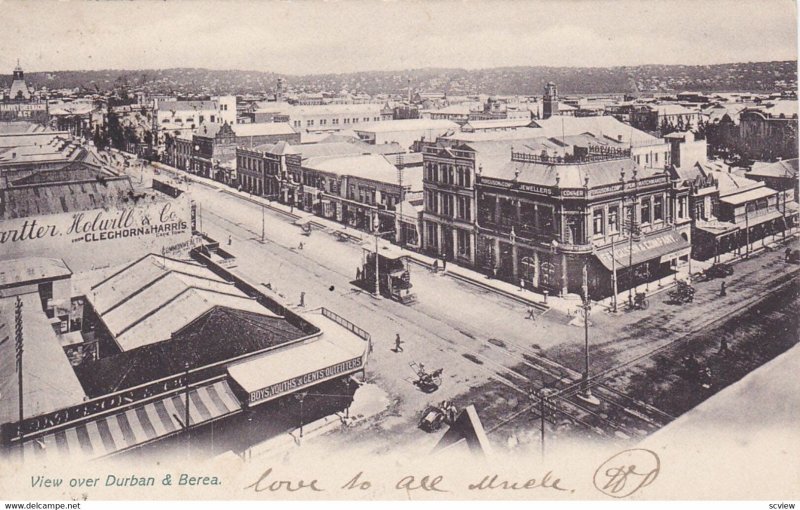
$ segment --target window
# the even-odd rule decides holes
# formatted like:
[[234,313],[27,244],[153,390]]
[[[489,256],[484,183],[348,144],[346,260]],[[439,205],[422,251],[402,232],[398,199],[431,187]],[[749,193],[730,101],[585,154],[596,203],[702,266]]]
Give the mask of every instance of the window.
[[210,116],[210,121],[211,123],[215,123],[216,121],[216,117],[213,115]]
[[337,118],[333,119],[332,120],[332,124],[334,125],[338,125],[339,123],[339,119]]
[[365,122],[369,122],[369,117],[364,117],[363,120]]
[[641,223],[644,224],[650,223],[651,219],[651,204],[650,197],[648,197],[642,201],[641,208]]
[[604,232],[604,220],[603,209],[597,208],[593,210],[594,230],[594,235],[602,235]]
[[682,197],[679,199],[678,206],[678,210],[679,208],[678,214],[679,218],[683,218],[682,219],[686,217],[687,205],[687,197]]
[[380,119],[380,117],[374,117],[374,121],[379,121]]
[[435,194],[431,191],[425,191],[425,210],[436,213],[436,209]]
[[297,120],[296,119],[293,123],[294,127],[301,127],[301,121]]
[[310,119],[306,121],[306,125],[309,126],[314,126],[314,120],[312,119]]
[[619,206],[611,206],[608,210],[608,227],[609,233],[615,233],[619,232]]
[[326,125],[327,123],[327,119],[321,119],[320,121],[320,125]]
[[469,247],[469,232],[459,229],[457,231],[457,236],[458,254],[464,256],[468,255]]
[[200,115],[199,117],[199,121],[202,125],[203,121],[204,123],[205,117],[204,115]]
[[344,124],[348,124],[350,123],[350,119],[348,118],[344,118],[343,121]]
[[664,216],[663,205],[663,195],[658,195],[654,197],[653,212],[653,217],[654,221],[659,221],[663,220]]
[[539,228],[540,232],[544,233],[548,233],[553,232],[555,226],[553,220],[553,209],[548,206],[539,206],[538,211]]

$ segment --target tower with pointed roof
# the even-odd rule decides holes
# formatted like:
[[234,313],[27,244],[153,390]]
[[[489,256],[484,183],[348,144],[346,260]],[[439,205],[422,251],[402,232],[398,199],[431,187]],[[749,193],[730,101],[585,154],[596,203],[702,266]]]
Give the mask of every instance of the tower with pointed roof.
[[31,93],[24,79],[24,73],[20,65],[19,60],[17,60],[17,65],[13,72],[13,78],[9,93],[9,98],[16,101],[23,100],[31,100]]

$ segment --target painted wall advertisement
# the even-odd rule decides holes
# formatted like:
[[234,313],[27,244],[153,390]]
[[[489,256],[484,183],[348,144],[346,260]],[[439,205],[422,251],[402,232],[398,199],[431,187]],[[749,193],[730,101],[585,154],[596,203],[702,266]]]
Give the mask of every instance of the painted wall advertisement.
[[0,252],[3,259],[45,255],[64,259],[73,271],[77,271],[113,265],[134,259],[147,253],[158,253],[169,252],[176,256],[176,247],[191,246],[191,214],[188,200],[179,198],[117,208],[91,210],[8,220],[0,222]]

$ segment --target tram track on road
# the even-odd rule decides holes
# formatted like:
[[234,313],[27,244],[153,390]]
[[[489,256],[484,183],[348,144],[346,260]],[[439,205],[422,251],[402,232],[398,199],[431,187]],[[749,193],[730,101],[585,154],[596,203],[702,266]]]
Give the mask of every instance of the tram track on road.
[[[420,332],[429,337],[434,337],[445,344],[450,355],[471,361],[478,370],[483,372],[491,379],[526,397],[530,396],[531,390],[538,385],[524,374],[484,355],[480,351],[435,332],[426,329]],[[573,422],[602,436],[607,436],[607,430],[619,431],[626,435],[631,435],[631,431],[607,419],[585,406],[572,402],[566,402],[559,411],[567,416]],[[510,342],[518,349],[533,358],[537,359],[540,363],[533,363],[523,355],[507,348],[501,348],[495,344],[482,344],[490,349],[494,349],[522,364],[556,379],[563,379],[566,373],[570,379],[575,379],[577,373],[551,360],[543,359],[534,351],[516,343]],[[245,234],[243,238],[255,240],[259,233],[244,224],[206,209],[205,213],[215,218],[218,227],[227,230],[220,222]],[[473,341],[478,340],[483,335],[473,331],[465,331],[463,325],[455,325],[440,317],[436,317],[422,309],[412,305],[413,310],[433,321],[451,328],[457,333]],[[311,257],[303,257],[311,263],[318,265],[329,272],[349,280],[349,275],[318,263]],[[296,257],[298,252],[276,241],[264,240],[274,247]],[[308,271],[315,275],[318,273],[307,268],[298,267],[298,269]],[[394,320],[407,318],[396,316]],[[348,297],[353,300],[353,296]]]
[[[544,356],[532,349],[512,340],[502,339],[503,345],[498,345],[490,340],[480,346],[496,351],[520,364],[558,381],[557,392],[552,398],[558,402],[558,411],[563,414],[571,421],[604,437],[624,435],[629,438],[637,437],[659,428],[675,418],[649,404],[607,386],[602,383],[614,373],[638,362],[680,345],[702,330],[728,319],[763,299],[769,294],[792,282],[795,276],[791,276],[777,287],[769,287],[756,296],[736,305],[735,309],[725,315],[696,323],[681,332],[680,337],[592,376],[587,381],[588,387],[594,390],[596,397],[609,406],[620,408],[634,424],[613,420],[577,401],[577,395],[581,390],[582,374]],[[524,374],[488,357],[481,352],[455,340],[425,329],[423,333],[444,343],[449,354],[462,360],[466,358],[489,377],[517,393],[530,397],[532,390],[539,389],[543,386]],[[451,328],[465,337],[480,342],[483,335],[463,330],[463,324],[455,325],[446,319],[434,316],[415,306],[414,310],[431,320]],[[258,233],[242,224],[210,211],[205,211],[257,238]],[[321,266],[327,271],[349,280],[349,275],[318,263],[311,257],[303,256],[310,262]],[[497,424],[492,430],[496,430],[507,420],[526,412],[532,411],[536,404],[532,404]],[[275,241],[266,241],[295,256],[299,253]],[[392,320],[409,318],[398,315]],[[551,423],[555,423],[555,419],[548,419]]]

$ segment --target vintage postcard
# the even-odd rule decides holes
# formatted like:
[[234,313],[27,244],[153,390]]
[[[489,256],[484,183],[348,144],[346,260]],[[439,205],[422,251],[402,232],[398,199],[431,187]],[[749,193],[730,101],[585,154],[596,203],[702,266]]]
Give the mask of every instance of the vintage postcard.
[[27,508],[56,501],[78,507],[100,501],[429,500],[545,500],[554,501],[759,500],[782,510],[800,499],[800,350],[797,344],[800,267],[798,168],[797,4],[789,0],[414,1],[0,1],[0,500]]

